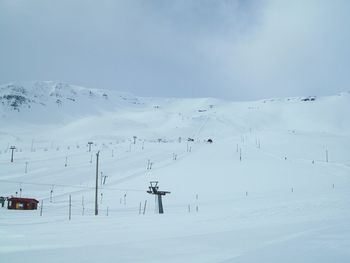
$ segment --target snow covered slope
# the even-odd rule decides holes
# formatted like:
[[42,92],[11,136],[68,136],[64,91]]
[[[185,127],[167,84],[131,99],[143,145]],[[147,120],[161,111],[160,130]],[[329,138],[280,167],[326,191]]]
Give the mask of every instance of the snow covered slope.
[[0,111],[2,120],[13,121],[13,119],[30,123],[36,122],[41,123],[61,122],[75,119],[80,117],[107,111],[115,110],[119,107],[126,107],[129,105],[137,105],[142,103],[137,98],[129,94],[112,92],[100,89],[89,89],[57,81],[40,81],[36,82],[14,83],[0,85]]
[[62,137],[73,140],[93,138],[97,136],[131,137],[137,130],[142,130],[143,136],[150,139],[159,138],[196,137],[221,136],[225,134],[236,134],[252,130],[296,130],[306,132],[349,134],[350,128],[348,117],[350,113],[350,93],[343,93],[335,96],[319,98],[313,97],[263,100],[254,102],[231,102],[214,99],[180,99],[142,98],[131,95],[108,90],[89,89],[59,82],[51,81],[20,84],[9,84],[0,86],[0,122],[8,124],[0,126],[0,132],[19,138],[29,137],[33,135],[40,140],[50,140]]
[[[58,82],[39,82],[35,83],[1,85],[0,113],[0,196],[18,195],[36,198],[43,202],[42,211],[16,211],[0,208],[0,262],[138,262],[350,262],[350,227],[350,93],[345,93],[328,97],[317,97],[273,99],[250,102],[232,102],[209,98],[193,99],[157,98],[142,98],[107,90],[92,90]],[[147,194],[149,181],[159,180],[160,189],[172,191],[164,197],[165,215],[155,214],[156,204],[153,196]],[[94,217],[95,175],[96,152],[100,150],[99,190],[98,197],[99,215]],[[10,161],[12,144],[16,147],[13,164]],[[87,146],[87,141],[94,141],[90,153]],[[69,209],[73,212],[69,221]],[[69,206],[69,195],[73,202]],[[211,137],[213,144],[207,142]]]

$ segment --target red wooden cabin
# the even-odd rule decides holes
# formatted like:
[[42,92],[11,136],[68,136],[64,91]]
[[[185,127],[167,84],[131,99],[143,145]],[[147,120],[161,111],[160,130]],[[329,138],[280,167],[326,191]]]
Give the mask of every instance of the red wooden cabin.
[[30,198],[24,198],[12,197],[7,199],[8,201],[8,209],[25,210],[36,210],[39,202],[38,200]]

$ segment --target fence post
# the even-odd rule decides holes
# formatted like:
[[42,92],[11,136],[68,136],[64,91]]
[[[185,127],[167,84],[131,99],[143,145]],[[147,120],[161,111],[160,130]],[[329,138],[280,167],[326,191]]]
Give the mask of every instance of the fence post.
[[40,216],[42,216],[43,212],[43,199],[41,202],[40,212]]
[[84,202],[84,196],[82,196],[82,214],[84,217],[84,209],[85,211]]
[[71,220],[71,195],[69,195],[69,220]]
[[146,210],[147,200],[145,200],[143,212],[143,215],[145,215]]

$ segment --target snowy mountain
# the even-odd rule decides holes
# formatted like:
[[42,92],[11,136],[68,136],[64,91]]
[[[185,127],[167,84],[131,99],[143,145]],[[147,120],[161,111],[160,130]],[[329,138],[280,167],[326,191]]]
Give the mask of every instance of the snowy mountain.
[[[346,92],[334,96],[318,97],[278,98],[247,102],[233,102],[210,98],[144,98],[109,90],[89,89],[59,82],[41,82],[8,84],[0,86],[0,196],[20,196],[36,198],[40,201],[39,210],[27,211],[9,210],[0,207],[0,262],[78,262],[282,262],[348,262],[350,258],[350,211],[349,207],[350,171],[350,93]],[[154,196],[146,192],[151,181],[159,181],[160,190],[171,191],[163,199],[165,214],[159,216]],[[99,151],[98,192],[99,215],[95,216],[96,155]],[[10,161],[12,144],[14,147],[14,162]],[[86,144],[93,141],[91,152]]]
[[[31,121],[36,121],[40,120],[43,122],[57,121],[95,114],[105,111],[110,111],[115,110],[119,107],[125,107],[129,105],[138,105],[142,103],[138,98],[129,94],[110,91],[99,89],[90,89],[57,81],[39,81],[35,82],[13,83],[0,85],[0,108],[1,118],[6,119],[13,118]],[[48,118],[44,117],[48,114]]]
[[47,140],[58,135],[65,135],[69,139],[76,140],[83,137],[87,139],[99,136],[109,136],[122,137],[131,136],[135,130],[142,130],[144,136],[149,139],[160,138],[174,139],[180,137],[221,137],[225,134],[237,134],[251,130],[295,130],[305,132],[311,132],[345,134],[350,133],[350,127],[348,119],[350,112],[350,93],[345,93],[328,97],[305,97],[278,99],[271,99],[249,102],[232,102],[209,98],[192,99],[170,98],[141,98],[129,94],[103,89],[90,89],[55,81],[40,81],[28,83],[5,84],[0,86],[0,120],[8,125],[0,127],[1,134],[10,134],[16,138],[27,136],[37,130],[36,137]]

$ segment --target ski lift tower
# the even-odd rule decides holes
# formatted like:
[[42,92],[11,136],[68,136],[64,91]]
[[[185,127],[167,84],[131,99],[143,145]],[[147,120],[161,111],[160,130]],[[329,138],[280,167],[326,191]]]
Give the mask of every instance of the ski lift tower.
[[11,146],[10,148],[12,152],[11,153],[11,162],[13,162],[13,156],[14,150],[17,148],[15,146]]
[[163,214],[164,212],[162,202],[162,196],[166,196],[164,195],[169,194],[171,193],[168,191],[159,191],[158,181],[152,181],[150,182],[149,191],[148,189],[147,193],[157,195],[158,197],[159,214]]
[[89,151],[90,153],[91,151],[91,145],[94,143],[90,141],[89,143],[88,141]]

